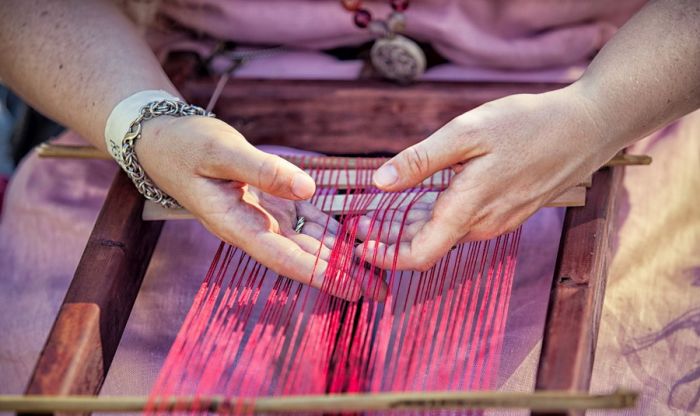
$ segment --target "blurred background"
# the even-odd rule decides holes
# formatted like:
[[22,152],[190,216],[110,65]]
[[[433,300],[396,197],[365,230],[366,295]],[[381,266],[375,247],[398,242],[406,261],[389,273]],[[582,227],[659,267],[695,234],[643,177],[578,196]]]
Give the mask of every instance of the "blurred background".
[[48,119],[27,105],[4,86],[0,83],[0,213],[2,208],[2,203],[9,178],[17,165],[26,154],[35,146],[57,135],[63,131],[63,127]]

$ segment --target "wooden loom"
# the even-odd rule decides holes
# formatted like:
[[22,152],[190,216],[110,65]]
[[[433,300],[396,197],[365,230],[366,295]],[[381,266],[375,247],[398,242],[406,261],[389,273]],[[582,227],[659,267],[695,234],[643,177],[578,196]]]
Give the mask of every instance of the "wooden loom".
[[[375,81],[326,81],[234,80],[225,88],[214,111],[240,131],[254,144],[276,144],[325,153],[350,155],[395,153],[423,138],[453,117],[490,100],[514,93],[537,93],[561,87],[557,84],[422,83],[409,87],[401,87]],[[98,395],[114,356],[163,225],[162,221],[142,221],[144,202],[126,176],[120,173],[115,177],[67,293],[32,375],[26,395]],[[571,399],[556,406],[537,405],[537,394],[550,400],[560,392],[580,395],[588,391],[605,288],[615,201],[623,175],[623,168],[616,165],[648,163],[648,158],[637,159],[621,156],[593,175],[583,206],[567,207],[551,290],[536,381],[536,392],[529,400],[517,401],[511,406],[545,410],[560,410],[565,414],[579,414],[595,404],[576,405]],[[194,103],[205,105],[216,80],[204,79],[179,84],[181,92]],[[42,150],[47,156],[96,157],[92,150],[49,147]],[[495,393],[497,397],[489,401],[480,396],[462,402],[462,407],[503,405],[507,400]],[[606,403],[608,407],[629,406],[634,395],[615,396],[616,404]],[[22,410],[59,410],[55,407],[26,407]]]

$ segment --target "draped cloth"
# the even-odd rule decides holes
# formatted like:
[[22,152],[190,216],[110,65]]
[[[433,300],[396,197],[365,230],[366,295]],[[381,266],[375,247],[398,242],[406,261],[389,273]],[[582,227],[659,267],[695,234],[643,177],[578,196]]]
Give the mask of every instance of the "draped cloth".
[[[615,254],[612,258],[591,389],[602,392],[618,386],[642,391],[641,407],[626,414],[676,414],[699,413],[700,367],[700,200],[700,112],[695,112],[633,146],[631,153],[647,153],[655,159],[651,167],[627,167],[615,226]],[[110,161],[39,160],[33,152],[23,161],[13,177],[5,198],[0,233],[0,393],[22,392],[62,300],[116,168]],[[413,36],[429,43],[454,63],[431,69],[425,79],[574,79],[580,66],[633,10],[639,2],[590,2],[590,8],[569,5],[568,14],[556,4],[542,13],[543,1],[466,2],[427,0],[413,4],[409,14]],[[362,42],[365,35],[347,24],[349,17],[334,1],[250,1],[220,2],[163,2],[163,13],[176,22],[188,22],[193,30],[209,29],[211,36],[230,36],[253,42],[270,42],[304,29],[288,43],[310,45],[309,50],[290,52],[254,61],[242,69],[238,76],[354,78],[360,67],[356,61],[338,61],[310,49]],[[219,242],[194,221],[167,222],[103,390],[104,394],[146,394],[152,384]],[[525,224],[499,376],[499,389],[532,390],[546,304],[564,211],[543,208]],[[157,51],[183,47],[185,38],[168,38],[157,32],[149,38]],[[575,38],[588,47],[554,48],[546,39],[560,39],[563,45]],[[276,31],[259,33],[252,29],[266,17],[282,23],[262,26]],[[380,16],[387,11],[383,2],[368,2]],[[82,142],[71,132],[59,139],[66,144]],[[570,28],[582,28],[575,37],[555,36],[555,32],[566,34]],[[495,47],[481,52],[474,48],[488,41]],[[190,48],[207,48],[203,43],[189,43]],[[462,37],[455,34],[455,26],[464,29]],[[319,20],[317,8],[327,17]],[[236,24],[224,24],[233,17]]]

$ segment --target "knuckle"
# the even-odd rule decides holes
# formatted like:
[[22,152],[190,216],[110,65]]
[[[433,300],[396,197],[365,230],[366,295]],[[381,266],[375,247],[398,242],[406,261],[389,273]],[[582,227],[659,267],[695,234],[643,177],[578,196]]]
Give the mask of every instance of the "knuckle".
[[226,139],[231,142],[231,143],[236,144],[248,143],[245,137],[245,136],[238,131],[227,125],[225,125],[229,134],[226,135]]
[[414,267],[419,271],[424,272],[430,270],[435,264],[437,260],[423,251],[418,253],[413,256],[414,260]]
[[258,172],[258,182],[266,191],[274,193],[284,189],[284,184],[282,180],[282,167],[280,161],[276,156],[268,155],[264,159]]
[[502,209],[498,209],[491,212],[484,218],[479,227],[485,239],[490,239],[510,233],[516,230],[527,217],[518,211],[514,212],[510,210]]
[[498,230],[498,235],[503,235],[508,234],[514,231],[519,227],[519,223],[516,221],[510,220],[502,223]]
[[495,221],[489,219],[485,221],[485,222],[474,228],[470,234],[474,239],[483,241],[484,240],[489,240],[497,237],[508,231],[507,230],[507,226],[503,223]]
[[404,160],[406,168],[411,176],[418,177],[426,175],[430,170],[430,161],[428,152],[421,146],[414,145],[406,149]]
[[476,228],[469,235],[471,240],[478,241],[482,241],[489,240],[494,237],[491,232],[490,232],[486,230]]

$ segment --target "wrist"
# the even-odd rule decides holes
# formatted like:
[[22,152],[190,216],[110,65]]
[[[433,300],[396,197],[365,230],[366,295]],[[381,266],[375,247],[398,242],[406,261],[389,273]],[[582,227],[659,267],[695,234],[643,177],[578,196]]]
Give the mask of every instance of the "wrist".
[[615,110],[607,101],[605,95],[600,93],[590,80],[582,78],[562,90],[576,111],[581,125],[600,148],[614,154],[623,149],[634,141],[629,132],[628,123],[621,112]]
[[123,159],[123,147],[126,136],[129,134],[135,121],[141,117],[142,109],[150,103],[162,100],[169,100],[178,101],[180,99],[165,91],[159,90],[145,90],[133,94],[119,102],[112,110],[106,122],[104,133],[105,141],[107,150],[122,168],[126,169],[125,162]]
[[147,122],[163,117],[206,116],[212,118],[212,114],[199,107],[186,104],[179,99],[163,91],[142,91],[127,98],[118,104],[109,116],[105,130],[105,138],[109,152],[134,183],[140,193],[148,199],[156,202],[168,208],[179,207],[179,203],[172,197],[159,188],[144,170],[136,153],[136,146],[142,137],[144,126]]

